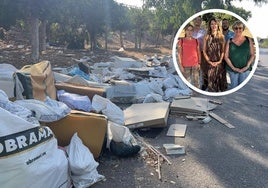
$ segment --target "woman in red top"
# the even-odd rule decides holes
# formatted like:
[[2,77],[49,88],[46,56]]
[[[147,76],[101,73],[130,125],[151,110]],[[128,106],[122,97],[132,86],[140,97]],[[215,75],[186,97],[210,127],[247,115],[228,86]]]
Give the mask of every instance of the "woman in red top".
[[178,44],[178,54],[179,64],[180,70],[188,82],[189,82],[195,86],[195,87],[200,88],[200,66],[201,58],[199,44],[198,40],[192,37],[193,31],[193,26],[189,23],[185,28],[185,37],[179,39]]

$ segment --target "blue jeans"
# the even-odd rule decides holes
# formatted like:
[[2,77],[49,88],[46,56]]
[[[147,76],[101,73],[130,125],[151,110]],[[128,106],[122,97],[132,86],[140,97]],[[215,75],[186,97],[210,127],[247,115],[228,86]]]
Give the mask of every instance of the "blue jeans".
[[228,71],[228,75],[229,73],[231,83],[230,84],[230,89],[232,89],[241,84],[248,76],[250,72],[251,71],[246,71],[242,73],[232,72],[234,71]]

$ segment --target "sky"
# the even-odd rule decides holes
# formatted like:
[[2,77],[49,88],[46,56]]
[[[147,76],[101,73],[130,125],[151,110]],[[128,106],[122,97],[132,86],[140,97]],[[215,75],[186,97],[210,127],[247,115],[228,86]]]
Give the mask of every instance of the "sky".
[[[240,2],[238,1],[233,1],[233,5],[237,7],[243,7],[245,10],[250,11],[252,12],[252,16],[248,21],[248,25],[247,25],[253,35],[259,37],[263,38],[267,38],[268,36],[268,28],[266,27],[264,27],[264,23],[268,17],[268,2],[267,4],[263,4],[261,7],[254,4],[253,0],[244,0]],[[114,0],[118,2],[118,3],[122,3],[130,5],[135,6],[141,7],[142,3],[142,0]]]

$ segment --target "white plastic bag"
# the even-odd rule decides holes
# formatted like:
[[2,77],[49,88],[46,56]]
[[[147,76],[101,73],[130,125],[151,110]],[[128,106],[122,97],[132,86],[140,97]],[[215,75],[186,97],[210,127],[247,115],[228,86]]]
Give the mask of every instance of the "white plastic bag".
[[106,147],[109,148],[111,140],[115,141],[116,142],[122,142],[127,145],[130,145],[137,144],[137,143],[134,136],[133,136],[128,127],[114,123],[115,122],[108,121],[107,134],[107,143]]
[[75,187],[78,188],[86,188],[94,184],[99,181],[100,181],[106,178],[102,175],[98,174],[97,169],[96,169],[99,164],[99,163],[95,161],[93,155],[87,147],[83,144],[81,139],[78,137],[77,133],[75,133],[72,138],[69,146],[65,147],[69,157],[69,164],[71,172],[71,178]]
[[156,79],[150,78],[149,88],[150,88],[153,93],[159,94],[163,96],[164,95],[163,88],[162,90],[163,85],[162,80],[155,78]]
[[153,93],[146,95],[145,99],[144,99],[143,103],[150,103],[159,102],[163,102],[163,97],[161,95]]
[[58,149],[57,141],[52,132],[48,127],[42,127],[33,125],[25,120],[14,115],[0,107],[0,167],[0,184],[1,188],[9,188],[14,187],[27,188],[32,187],[45,188],[49,187],[58,188],[69,188],[71,184],[69,175],[67,158],[63,150]]
[[124,112],[117,106],[109,100],[98,95],[94,95],[93,99],[92,100],[92,105],[93,109],[97,111],[98,112],[102,112],[103,114],[107,116],[108,120],[109,120],[118,124],[123,125],[124,125]]

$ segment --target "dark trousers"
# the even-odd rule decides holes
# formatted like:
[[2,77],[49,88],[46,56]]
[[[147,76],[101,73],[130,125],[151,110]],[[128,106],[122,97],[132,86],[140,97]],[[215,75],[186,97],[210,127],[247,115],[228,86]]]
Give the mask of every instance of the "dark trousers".
[[202,88],[200,89],[205,90],[206,90],[208,86],[208,64],[205,59],[202,51],[201,54],[201,66],[200,64],[202,79],[201,84],[202,82]]

